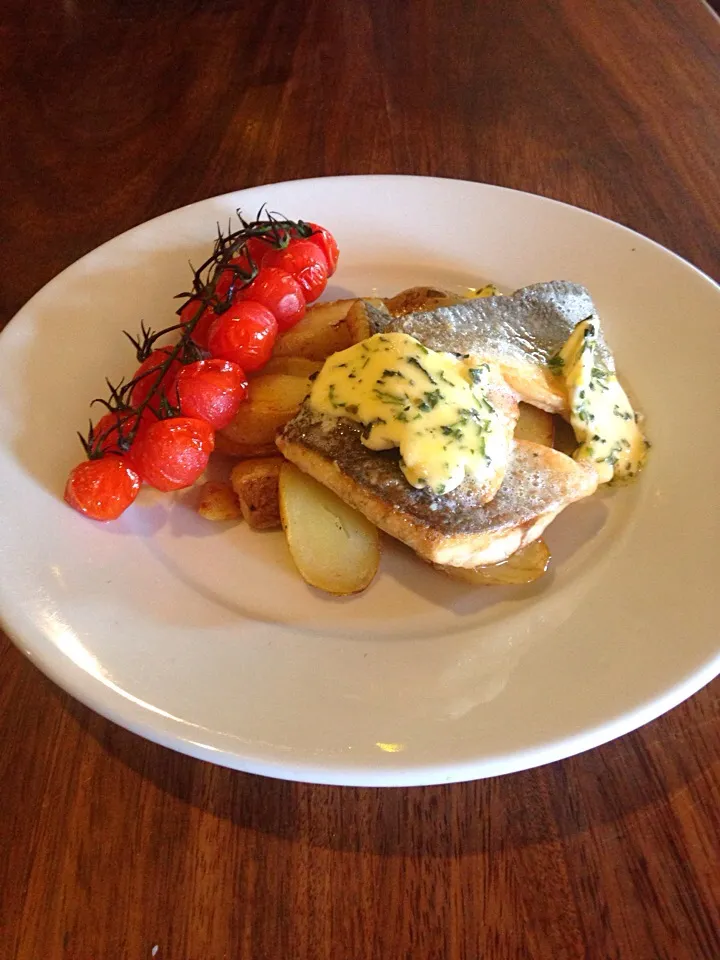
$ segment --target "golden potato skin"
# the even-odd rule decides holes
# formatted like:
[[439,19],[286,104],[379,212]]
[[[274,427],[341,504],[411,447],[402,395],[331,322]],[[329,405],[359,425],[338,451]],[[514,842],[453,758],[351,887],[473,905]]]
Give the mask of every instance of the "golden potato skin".
[[251,528],[260,530],[275,529],[281,527],[278,487],[280,469],[284,460],[279,455],[242,461],[233,468],[231,475],[231,484],[239,503],[242,516]]
[[303,579],[310,585],[337,596],[343,596],[360,592],[369,586],[377,571],[380,557],[378,529],[361,514],[344,502],[330,490],[288,462],[284,462],[280,472],[280,514],[290,553]]
[[199,488],[199,498],[196,511],[204,518],[211,521],[218,522],[241,519],[242,515],[239,502],[232,488],[226,483],[208,481]]

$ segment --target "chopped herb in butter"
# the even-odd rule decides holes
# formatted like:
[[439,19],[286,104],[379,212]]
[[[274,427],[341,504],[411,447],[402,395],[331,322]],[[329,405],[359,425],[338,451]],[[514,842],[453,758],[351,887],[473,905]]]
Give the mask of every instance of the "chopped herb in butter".
[[365,425],[363,442],[370,450],[400,449],[400,469],[410,484],[440,494],[451,492],[469,476],[482,483],[507,457],[507,436],[501,419],[486,396],[491,372],[489,365],[429,350],[412,337],[401,333],[391,333],[372,337],[330,357],[312,385],[310,404],[321,413],[350,418]]
[[596,329],[591,318],[578,324],[565,345],[549,363],[554,372],[563,377],[567,386],[572,428],[580,445],[573,455],[577,461],[593,461],[601,483],[616,479],[630,479],[637,475],[644,464],[649,445],[638,426],[638,419],[625,392],[614,374],[603,367],[596,359]]

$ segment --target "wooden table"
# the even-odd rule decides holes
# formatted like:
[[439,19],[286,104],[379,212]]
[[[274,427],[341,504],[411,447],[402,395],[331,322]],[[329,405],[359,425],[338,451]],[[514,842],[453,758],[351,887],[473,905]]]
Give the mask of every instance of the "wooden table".
[[[5,0],[0,30],[2,231],[1,317],[5,321],[43,284],[82,254],[137,223],[182,204],[244,186],[298,177],[375,172],[440,175],[500,183],[578,204],[635,227],[720,278],[720,25],[701,0],[464,0],[378,0],[232,3],[228,1]],[[0,638],[0,957],[27,960],[166,960],[395,958],[696,960],[720,957],[718,842],[718,684],[632,735],[576,758],[513,776],[456,786],[395,790],[325,788],[278,782],[215,768],[142,741],[73,702]]]

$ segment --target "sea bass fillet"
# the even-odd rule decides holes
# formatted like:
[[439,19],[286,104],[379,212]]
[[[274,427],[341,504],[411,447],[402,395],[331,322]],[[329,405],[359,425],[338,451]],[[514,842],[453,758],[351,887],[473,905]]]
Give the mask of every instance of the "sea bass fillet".
[[613,357],[604,340],[595,306],[587,290],[578,284],[564,281],[554,281],[525,287],[508,296],[496,296],[472,299],[455,304],[395,317],[385,310],[361,300],[355,305],[350,323],[357,341],[377,333],[400,332],[411,335],[432,350],[468,354],[497,362],[506,381],[524,401],[552,413],[568,414],[567,392],[563,379],[548,365],[567,341],[577,324],[591,317],[597,331],[596,356],[609,372],[615,371]]
[[537,537],[566,506],[593,493],[598,483],[595,471],[550,448],[525,441],[513,442],[502,485],[493,500],[483,505],[481,492],[470,479],[449,493],[440,496],[408,484],[399,467],[397,451],[371,451],[361,442],[363,426],[349,419],[316,413],[307,400],[296,417],[287,425],[277,439],[277,446],[285,457],[326,486],[392,536],[407,544],[426,560],[436,564],[470,567],[500,562]]

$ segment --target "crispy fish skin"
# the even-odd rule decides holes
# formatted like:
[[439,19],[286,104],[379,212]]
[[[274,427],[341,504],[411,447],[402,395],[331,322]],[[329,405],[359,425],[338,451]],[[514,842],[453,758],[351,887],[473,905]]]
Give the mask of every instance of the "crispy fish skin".
[[278,447],[285,457],[336,493],[382,529],[403,542],[431,563],[468,567],[500,562],[539,536],[548,524],[569,504],[592,494],[598,485],[596,472],[549,448],[523,441],[513,443],[503,482],[493,500],[484,505],[474,483],[470,479],[443,497],[409,486],[399,468],[397,451],[374,452],[362,445],[362,426],[348,419],[324,416],[315,412],[307,402],[276,440]]
[[566,281],[554,281],[525,287],[511,295],[472,299],[431,310],[394,317],[387,311],[362,301],[355,309],[352,327],[357,340],[381,332],[403,332],[414,337],[430,349],[479,356],[498,364],[506,381],[523,400],[549,412],[567,414],[568,404],[566,389],[562,378],[553,373],[547,363],[566,342],[578,323],[592,316],[598,332],[597,357],[610,372],[614,371],[614,361],[600,330],[595,306],[587,290],[580,285]]

